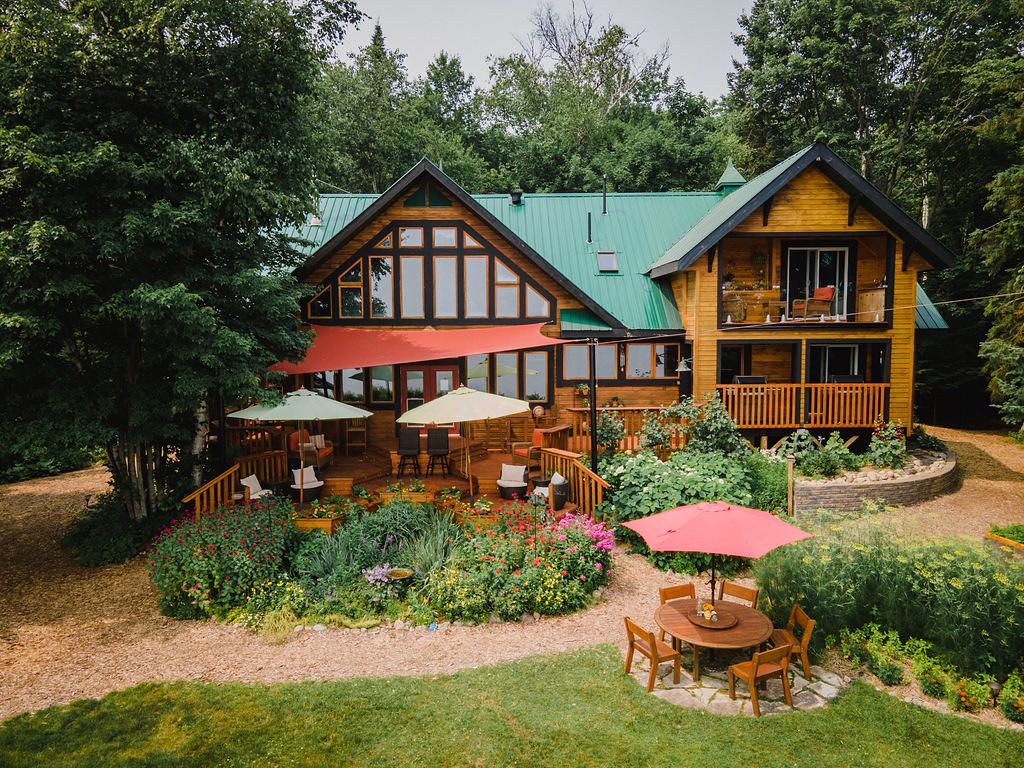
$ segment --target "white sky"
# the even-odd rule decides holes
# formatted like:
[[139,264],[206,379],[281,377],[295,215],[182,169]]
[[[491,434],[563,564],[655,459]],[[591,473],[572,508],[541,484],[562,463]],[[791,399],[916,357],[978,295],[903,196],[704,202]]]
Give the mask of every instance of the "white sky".
[[[365,45],[369,40],[375,21],[380,20],[388,47],[407,54],[406,64],[412,78],[422,74],[428,63],[440,49],[459,55],[466,71],[475,77],[478,85],[487,84],[487,57],[520,50],[516,38],[524,39],[529,29],[529,17],[538,4],[536,0],[358,0],[358,7],[369,16],[359,30],[351,31],[340,50],[343,55]],[[738,29],[736,21],[741,12],[749,9],[751,0],[591,0],[596,19],[604,23],[609,15],[630,33],[645,31],[640,42],[649,52],[668,42],[672,77],[683,77],[689,90],[702,92],[710,98],[720,97],[727,90],[726,73],[732,69],[732,57],[740,55],[730,36]],[[553,7],[565,17],[570,5],[570,0],[556,0]]]

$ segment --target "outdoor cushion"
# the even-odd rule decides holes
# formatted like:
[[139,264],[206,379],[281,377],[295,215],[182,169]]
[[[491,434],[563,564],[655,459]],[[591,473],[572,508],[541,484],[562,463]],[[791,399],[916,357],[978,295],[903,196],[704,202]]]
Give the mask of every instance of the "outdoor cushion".
[[322,449],[326,447],[325,436],[321,434],[319,435],[312,435],[311,440],[313,447],[318,450]]
[[323,481],[317,479],[313,466],[306,466],[301,469],[292,470],[294,481],[291,487],[297,489],[301,487],[310,488],[315,488],[323,485]]
[[523,481],[499,479],[496,483],[498,487],[513,488],[527,488],[527,483]]
[[246,487],[249,491],[249,498],[254,499],[263,497],[272,493],[271,489],[262,489],[257,476],[253,474],[244,478],[239,481],[242,486]]
[[298,430],[290,434],[288,440],[289,450],[296,453],[299,449],[300,442],[305,443],[310,443],[310,437],[307,430],[303,429],[304,430]]
[[559,485],[567,483],[566,478],[556,471],[551,477],[550,484],[555,485]]
[[526,484],[527,478],[527,467],[519,465],[502,464],[501,475],[498,482],[500,486],[504,482],[522,484]]

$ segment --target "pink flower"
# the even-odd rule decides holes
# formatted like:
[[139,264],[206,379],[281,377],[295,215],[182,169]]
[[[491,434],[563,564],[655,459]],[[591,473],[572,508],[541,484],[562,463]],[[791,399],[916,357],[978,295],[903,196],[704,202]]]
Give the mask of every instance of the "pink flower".
[[596,563],[595,564],[595,568],[598,570],[602,570],[603,566],[602,563],[598,562]]

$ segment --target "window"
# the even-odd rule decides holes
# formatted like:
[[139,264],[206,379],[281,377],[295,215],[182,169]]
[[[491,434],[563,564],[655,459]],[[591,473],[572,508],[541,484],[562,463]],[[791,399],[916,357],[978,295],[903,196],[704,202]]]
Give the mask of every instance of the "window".
[[403,318],[425,318],[424,275],[423,256],[402,255],[400,259],[401,269],[400,281],[401,287],[401,313]]
[[376,366],[371,369],[371,402],[376,403],[392,403],[394,400],[394,368],[391,366]]
[[853,302],[849,299],[853,291],[853,281],[848,248],[787,248],[787,266],[785,278],[785,298],[789,303],[790,316],[794,315],[792,300],[806,299],[813,296],[816,289],[823,288],[834,288],[834,294],[829,310],[826,314],[830,316],[838,315],[842,319],[846,319],[848,308]]
[[423,247],[423,227],[399,227],[399,244],[400,248]]
[[457,231],[455,227],[435,227],[433,230],[433,245],[436,247],[455,247],[457,240]]
[[488,354],[468,355],[466,359],[467,365],[466,378],[468,387],[477,391],[486,392],[490,391],[490,377],[489,360],[490,356]]
[[310,374],[308,384],[310,390],[322,396],[335,399],[335,371],[323,371]]
[[638,344],[626,344],[626,377],[632,379],[675,378],[679,355],[678,344]]
[[549,301],[530,285],[525,285],[526,299],[526,313],[527,317],[536,318],[545,318],[550,317],[550,306]]
[[456,318],[458,313],[457,300],[457,260],[455,256],[435,256],[433,260],[434,267],[434,316],[441,318]]
[[517,275],[503,263],[496,259],[495,264],[495,317],[512,318],[519,317],[519,280]]
[[393,258],[389,256],[374,256],[370,258],[371,292],[371,316],[377,318],[390,318],[394,316],[393,275]]
[[544,402],[548,400],[548,356],[546,352],[524,352],[524,378],[525,388],[523,400]]
[[323,287],[316,295],[309,300],[307,308],[307,315],[309,319],[333,319],[332,302],[332,292],[329,285]]
[[489,312],[488,299],[488,256],[466,256],[465,261],[465,318],[486,318]]
[[463,241],[464,247],[469,248],[480,248],[483,246],[468,233],[463,233]]
[[344,369],[342,372],[342,398],[345,402],[356,403],[360,403],[364,402],[363,369]]
[[503,396],[515,398],[519,398],[518,385],[518,353],[499,353],[495,355],[496,393]]
[[618,272],[617,252],[613,250],[598,250],[596,254],[599,272]]
[[362,264],[360,260],[343,274],[339,279],[339,290],[340,318],[361,318],[363,314],[363,300]]
[[[563,368],[563,378],[567,380],[589,380],[589,345],[583,344],[564,345]],[[596,348],[596,373],[598,379],[617,379],[617,344],[599,344]]]
[[393,236],[390,232],[385,236],[377,243],[375,247],[381,249],[391,249],[393,245]]

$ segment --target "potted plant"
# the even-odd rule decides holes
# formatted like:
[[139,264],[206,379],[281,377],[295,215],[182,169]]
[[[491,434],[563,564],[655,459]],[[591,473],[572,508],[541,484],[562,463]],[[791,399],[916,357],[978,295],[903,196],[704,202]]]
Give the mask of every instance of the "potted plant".
[[333,535],[343,523],[350,509],[351,503],[346,501],[340,503],[334,502],[323,502],[316,500],[293,513],[293,517],[296,527],[300,530],[312,530],[316,529],[323,530],[329,535]]
[[589,401],[590,389],[589,384],[582,383],[577,385],[573,390],[574,398],[575,399],[580,401],[580,407],[586,408],[589,407]]
[[434,501],[435,496],[434,492],[428,490],[421,479],[410,480],[406,486],[400,481],[387,483],[384,490],[380,493],[381,503],[385,504],[399,500],[422,503],[430,503]]

